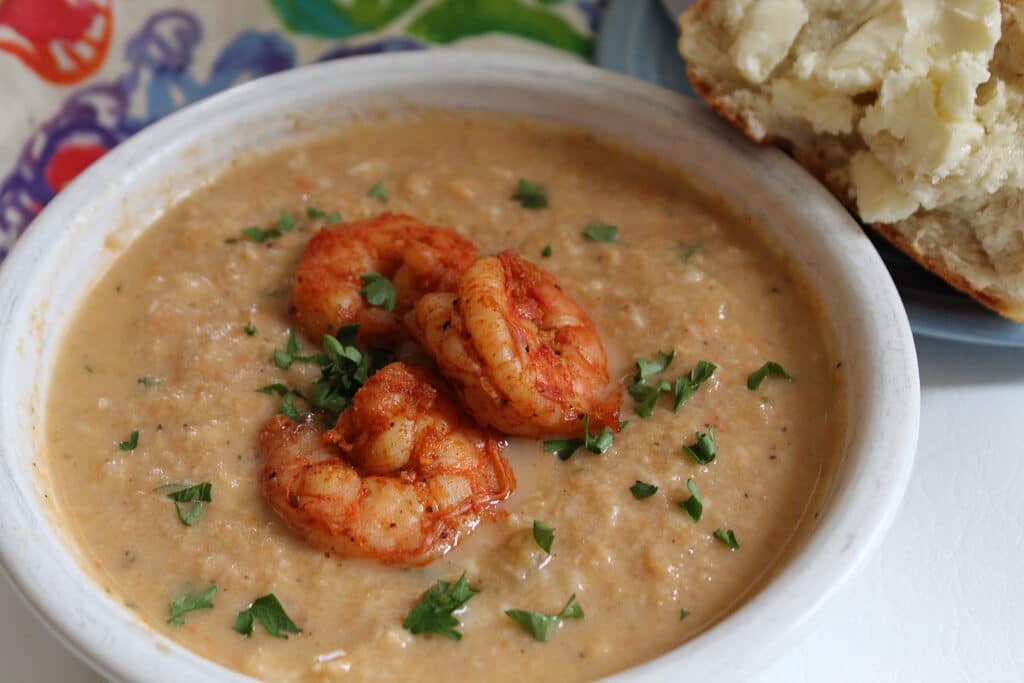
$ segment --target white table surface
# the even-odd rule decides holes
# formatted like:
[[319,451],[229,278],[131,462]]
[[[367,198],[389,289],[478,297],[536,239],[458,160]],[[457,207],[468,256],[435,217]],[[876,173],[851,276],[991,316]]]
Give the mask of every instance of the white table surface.
[[[917,339],[922,381],[922,430],[916,466],[901,513],[879,551],[859,574],[819,614],[806,638],[758,675],[755,682],[909,681],[1024,681],[1024,350],[993,349]],[[67,652],[35,619],[5,582],[0,583],[0,681],[15,683],[101,683],[101,679]]]

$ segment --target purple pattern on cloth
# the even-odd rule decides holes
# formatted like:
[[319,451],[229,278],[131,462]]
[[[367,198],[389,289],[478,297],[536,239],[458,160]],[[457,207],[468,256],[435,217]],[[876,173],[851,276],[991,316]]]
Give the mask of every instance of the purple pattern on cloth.
[[[171,10],[154,14],[126,44],[124,55],[131,69],[113,82],[91,84],[73,93],[55,115],[37,128],[23,147],[12,170],[0,181],[0,259],[5,257],[13,241],[58,190],[50,185],[48,174],[60,150],[75,147],[102,151],[110,149],[151,123],[179,108],[243,81],[294,67],[296,63],[295,49],[289,40],[277,32],[243,31],[231,39],[219,53],[205,81],[199,81],[190,70],[196,45],[202,40],[202,25],[198,17],[188,12]],[[389,38],[355,47],[337,47],[325,52],[317,61],[383,52],[419,49],[425,47],[415,39]],[[145,105],[137,112],[137,101]]]

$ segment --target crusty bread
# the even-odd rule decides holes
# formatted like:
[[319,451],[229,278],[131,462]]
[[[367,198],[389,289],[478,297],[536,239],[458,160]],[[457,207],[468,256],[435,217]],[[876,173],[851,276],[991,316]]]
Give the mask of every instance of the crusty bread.
[[[688,74],[695,91],[725,118],[756,142],[780,145],[827,185],[847,206],[872,220],[871,225],[902,251],[958,289],[1010,319],[1024,323],[1024,133],[1024,8],[1024,0],[1000,0],[1001,32],[989,26],[998,39],[978,86],[966,96],[975,102],[978,137],[949,149],[963,157],[951,172],[936,162],[923,169],[903,147],[896,153],[883,147],[893,138],[866,134],[865,117],[889,102],[881,88],[847,88],[845,93],[816,92],[812,105],[799,112],[787,104],[781,87],[809,75],[807,54],[830,55],[883,9],[898,5],[897,0],[698,0],[681,18],[680,51],[688,62]],[[802,12],[783,57],[740,70],[738,36],[758,4],[764,12],[773,5]],[[875,154],[890,166],[883,177],[915,199],[909,204],[883,207],[871,203],[866,181],[858,198],[854,160]],[[787,15],[781,11],[756,27],[761,31],[776,30]]]

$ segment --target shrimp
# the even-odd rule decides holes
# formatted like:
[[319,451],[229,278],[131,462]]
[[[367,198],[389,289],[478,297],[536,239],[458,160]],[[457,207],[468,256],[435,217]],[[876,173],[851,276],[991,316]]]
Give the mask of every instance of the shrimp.
[[621,390],[610,382],[604,348],[593,322],[553,276],[508,250],[496,256],[481,258],[466,271],[455,293],[434,293],[422,297],[405,319],[411,333],[427,349],[460,398],[464,407],[476,420],[507,434],[538,438],[544,436],[581,436],[584,430],[583,415],[589,415],[590,426],[618,428],[618,415],[622,399]]
[[296,423],[279,414],[267,421],[259,436],[258,448],[265,460],[261,478],[264,497],[294,530],[319,549],[340,557],[369,557],[388,563],[425,564],[449,551],[480,522],[481,514],[509,496],[516,487],[515,475],[501,452],[506,444],[494,431],[473,425],[462,413],[441,380],[433,372],[395,362],[376,372],[354,396],[353,404],[340,415],[333,428],[324,432],[311,421]]
[[[425,225],[413,217],[399,214],[385,213],[371,219],[324,228],[308,242],[295,274],[292,289],[293,311],[301,329],[314,343],[320,343],[325,333],[333,333],[346,324],[360,323],[360,340],[390,346],[406,336],[400,318],[422,294],[439,291],[452,291],[463,273],[479,255],[476,246],[449,228]],[[360,292],[364,285],[360,277],[374,271],[391,280],[396,290],[397,300],[394,311],[370,306]]]

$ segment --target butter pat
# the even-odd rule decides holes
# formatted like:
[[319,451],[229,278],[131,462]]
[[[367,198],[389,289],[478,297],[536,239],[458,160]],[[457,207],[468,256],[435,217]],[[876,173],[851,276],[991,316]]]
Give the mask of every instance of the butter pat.
[[734,63],[741,74],[751,83],[763,83],[788,54],[793,43],[808,18],[808,12],[802,0],[756,0],[745,16],[732,50]]

